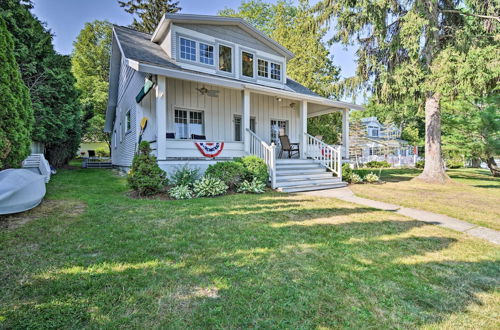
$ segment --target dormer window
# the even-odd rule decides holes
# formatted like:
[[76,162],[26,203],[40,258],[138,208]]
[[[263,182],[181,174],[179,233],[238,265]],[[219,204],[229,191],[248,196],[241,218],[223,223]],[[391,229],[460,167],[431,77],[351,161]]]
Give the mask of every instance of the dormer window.
[[281,80],[281,65],[276,63],[271,63],[271,79],[277,80]]
[[379,135],[379,128],[375,126],[368,126],[368,136],[374,137],[378,137]]
[[268,69],[268,61],[260,59],[258,59],[258,76],[268,78],[269,74]]
[[181,47],[180,52],[180,57],[183,59],[192,61],[196,61],[196,42],[185,38],[180,38],[180,43]]
[[212,65],[214,64],[214,48],[212,45],[208,45],[200,42],[199,46],[200,50],[199,52],[200,58],[200,62],[205,64]]
[[242,60],[242,75],[246,77],[253,78],[254,76],[254,56],[253,54],[248,52],[242,51],[241,62]]

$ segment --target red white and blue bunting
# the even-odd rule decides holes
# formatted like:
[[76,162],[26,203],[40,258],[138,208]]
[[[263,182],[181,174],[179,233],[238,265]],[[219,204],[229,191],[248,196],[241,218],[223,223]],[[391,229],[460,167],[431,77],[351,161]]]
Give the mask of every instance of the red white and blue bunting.
[[195,142],[196,146],[203,156],[213,158],[219,156],[222,151],[224,147],[224,142]]

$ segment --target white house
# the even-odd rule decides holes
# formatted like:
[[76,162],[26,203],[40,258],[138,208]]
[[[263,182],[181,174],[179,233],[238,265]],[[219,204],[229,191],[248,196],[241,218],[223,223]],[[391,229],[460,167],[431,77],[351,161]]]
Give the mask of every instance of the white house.
[[[357,159],[350,160],[365,163],[373,160],[380,161],[386,160],[393,165],[398,166],[409,165],[413,165],[417,159],[417,152],[415,147],[410,145],[407,141],[401,139],[401,130],[393,124],[384,124],[379,122],[378,117],[371,117],[363,118],[360,120],[365,132],[365,136],[357,139],[358,141],[353,140],[351,152],[354,148]],[[355,158],[351,153],[351,158]]]
[[[169,172],[180,165],[196,166],[203,170],[212,163],[252,154],[264,158],[269,168],[272,186],[287,191],[311,190],[341,185],[341,160],[348,157],[349,109],[363,109],[357,105],[323,98],[286,76],[287,63],[294,55],[288,50],[240,18],[183,14],[166,14],[152,35],[114,25],[110,76],[109,104],[107,109],[105,130],[112,133],[112,164],[125,169],[131,166],[141,132],[141,121],[148,120],[141,139],[151,142],[160,167]],[[307,134],[307,118],[334,112],[342,111],[344,140],[341,147],[331,147]],[[291,143],[299,143],[300,152],[295,159],[280,159],[279,134],[288,136]]]

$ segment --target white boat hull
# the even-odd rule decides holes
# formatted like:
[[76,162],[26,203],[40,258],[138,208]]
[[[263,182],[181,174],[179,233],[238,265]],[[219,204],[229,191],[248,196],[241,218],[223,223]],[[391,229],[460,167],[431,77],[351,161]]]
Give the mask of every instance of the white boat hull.
[[6,170],[0,171],[0,215],[22,212],[33,208],[39,205],[46,193],[45,181],[45,177],[34,173],[25,169],[8,169]]

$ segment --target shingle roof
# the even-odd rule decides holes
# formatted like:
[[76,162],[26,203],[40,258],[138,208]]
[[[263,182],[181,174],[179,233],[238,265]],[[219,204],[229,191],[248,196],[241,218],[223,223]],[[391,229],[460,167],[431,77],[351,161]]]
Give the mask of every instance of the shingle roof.
[[[184,69],[175,63],[175,61],[167,55],[163,49],[157,44],[152,42],[150,34],[144,33],[122,26],[114,25],[115,35],[126,58],[140,62],[170,69],[175,69],[180,71],[195,72],[200,75],[215,76],[215,75]],[[301,94],[312,96],[319,96],[306,87],[291,79],[288,77],[285,86],[282,90],[295,92]],[[230,80],[239,81],[238,79],[226,78]],[[244,82],[247,84],[253,84],[251,83]],[[252,83],[255,85],[261,85],[259,84]]]

